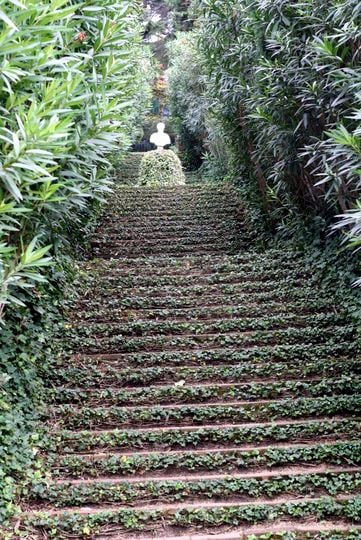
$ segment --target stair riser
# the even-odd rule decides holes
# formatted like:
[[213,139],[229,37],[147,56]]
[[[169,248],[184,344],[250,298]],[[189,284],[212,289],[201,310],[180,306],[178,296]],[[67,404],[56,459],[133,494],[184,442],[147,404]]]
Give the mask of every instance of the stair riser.
[[[268,497],[272,499],[289,493],[294,498],[302,496],[306,497],[317,496],[336,495],[346,491],[350,494],[361,492],[361,472],[339,474],[333,473],[324,474],[278,477],[267,480],[251,479],[235,479],[194,482],[190,481],[162,482],[145,482],[137,484],[130,484],[125,482],[116,484],[106,483],[95,483],[91,485],[69,486],[65,485],[51,486],[44,494],[40,501],[54,504],[58,507],[73,507],[91,504],[100,505],[104,503],[136,504],[137,506],[144,504],[170,503],[215,501],[250,502],[260,497]],[[32,498],[37,500],[36,493]]]
[[354,327],[348,326],[344,327],[313,328],[290,328],[271,331],[257,331],[241,334],[241,333],[218,335],[202,335],[176,337],[168,336],[154,336],[139,338],[126,338],[118,335],[111,338],[83,338],[80,342],[73,340],[64,343],[64,350],[88,354],[111,353],[141,353],[147,351],[153,352],[176,351],[194,351],[227,347],[245,348],[265,345],[300,344],[307,339],[307,344],[329,344],[347,340],[352,341],[355,331]]
[[51,418],[67,429],[120,428],[134,427],[198,425],[204,423],[220,423],[224,422],[235,423],[249,422],[249,423],[283,419],[308,418],[322,416],[334,417],[340,415],[348,416],[361,415],[361,398],[356,395],[313,399],[301,398],[290,400],[275,401],[268,404],[255,404],[249,403],[242,406],[213,404],[202,407],[198,406],[185,405],[178,408],[153,407],[128,409],[124,407],[100,408],[82,408],[78,411],[72,406],[63,405],[51,413]]
[[56,433],[56,439],[49,442],[49,447],[62,453],[94,453],[104,451],[128,451],[145,450],[158,451],[187,449],[222,449],[253,444],[255,448],[259,445],[281,443],[294,443],[316,440],[321,438],[324,443],[328,440],[346,440],[350,438],[357,437],[361,430],[360,422],[349,420],[327,420],[323,418],[318,421],[311,421],[304,423],[285,423],[281,425],[266,425],[247,427],[227,427],[205,428],[169,429],[141,431],[131,430],[124,432],[119,430],[100,433],[95,431],[85,432],[76,432],[66,431]]
[[136,474],[148,472],[167,474],[175,474],[183,472],[196,472],[221,470],[228,474],[239,471],[250,471],[265,467],[276,470],[289,465],[295,466],[308,464],[317,465],[357,466],[361,464],[361,443],[353,443],[343,442],[335,444],[324,444],[314,445],[310,444],[306,447],[267,449],[269,450],[235,451],[220,451],[215,454],[211,453],[194,453],[185,451],[173,454],[155,453],[148,455],[129,454],[117,457],[111,456],[107,458],[72,456],[57,458],[53,463],[53,475],[68,479],[70,475],[76,478],[93,478],[102,475],[130,476]]

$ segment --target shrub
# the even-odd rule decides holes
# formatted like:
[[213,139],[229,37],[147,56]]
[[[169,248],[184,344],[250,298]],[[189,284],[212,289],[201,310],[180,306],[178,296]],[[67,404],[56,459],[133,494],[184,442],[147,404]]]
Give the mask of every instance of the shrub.
[[193,20],[189,12],[192,3],[191,0],[165,0],[165,4],[169,7],[169,16],[174,30],[190,30],[193,25]]
[[140,121],[149,97],[148,83],[149,56],[140,39],[139,9],[137,0],[108,0],[76,2],[53,2],[49,0],[25,0],[25,2],[6,2],[3,7],[0,55],[3,60],[0,93],[0,160],[1,164],[0,187],[0,319],[7,305],[18,302],[19,287],[28,288],[43,279],[39,270],[50,263],[47,254],[51,246],[60,247],[71,230],[79,227],[79,221],[93,201],[101,199],[109,192],[110,165],[107,159],[113,152],[124,151],[130,144],[134,128]]
[[[333,224],[335,214],[341,214],[340,228],[345,230],[352,246],[360,246],[360,179],[361,157],[360,132],[360,109],[357,96],[360,92],[360,14],[358,0],[331,0],[327,2],[295,2],[287,0],[232,0],[225,2],[214,0],[194,0],[198,17],[195,34],[199,36],[198,50],[194,51],[191,34],[186,41],[180,32],[178,41],[171,46],[170,97],[175,96],[184,82],[191,81],[174,107],[182,107],[182,129],[189,128],[187,117],[195,103],[207,101],[204,110],[211,112],[223,131],[234,156],[229,162],[237,166],[233,172],[249,202],[253,199],[269,228],[288,238],[298,231],[300,222],[318,222],[323,227]],[[186,51],[199,61],[195,70],[195,62],[185,65]],[[210,139],[207,129],[202,141]],[[215,154],[207,143],[205,147]],[[188,117],[197,120],[197,115]]]
[[206,127],[209,105],[206,95],[206,88],[205,79],[202,75],[201,56],[197,49],[197,31],[178,33],[177,38],[168,43],[168,52],[170,63],[167,76],[169,82],[168,91],[168,97],[172,115],[172,122],[178,133],[178,144],[181,154],[182,160],[186,167],[192,170],[199,168],[202,162],[201,158],[205,151],[205,141],[207,133]]
[[149,50],[142,44],[139,0],[25,0],[1,1],[0,55],[2,64],[0,82],[0,401],[0,523],[13,512],[18,487],[34,471],[37,441],[34,432],[34,407],[42,398],[42,381],[46,366],[53,357],[51,333],[61,316],[57,310],[65,283],[65,254],[70,252],[69,246],[80,238],[85,226],[93,218],[94,210],[110,191],[112,171],[109,158],[115,153],[124,153],[130,144],[136,128],[141,122],[150,97],[151,64]]
[[139,184],[146,186],[168,186],[185,185],[185,177],[180,159],[178,157],[172,150],[164,150],[162,151],[153,151],[146,153],[141,162],[139,177]]

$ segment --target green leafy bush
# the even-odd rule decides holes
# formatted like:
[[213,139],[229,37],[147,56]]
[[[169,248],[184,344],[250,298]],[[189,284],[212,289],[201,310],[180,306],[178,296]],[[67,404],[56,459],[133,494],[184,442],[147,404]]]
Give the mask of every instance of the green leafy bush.
[[190,30],[193,25],[193,21],[190,15],[189,10],[192,4],[191,0],[165,0],[165,4],[169,7],[169,14],[173,29],[180,30]]
[[72,244],[77,243],[99,204],[109,194],[112,174],[111,161],[114,154],[124,153],[130,144],[148,106],[152,73],[150,53],[141,40],[141,13],[138,0],[34,0],[10,1],[0,0],[0,64],[0,325],[0,522],[13,512],[19,486],[30,476],[36,474],[36,438],[31,434],[34,430],[34,408],[42,399],[42,379],[46,374],[46,367],[54,356],[52,332],[61,317],[59,306],[69,272],[63,269],[70,266],[67,258]]
[[26,289],[44,279],[39,270],[50,263],[47,254],[51,245],[58,250],[71,230],[77,227],[92,201],[101,199],[109,192],[110,164],[107,157],[115,152],[124,151],[130,144],[134,128],[139,122],[149,97],[148,79],[150,62],[147,50],[141,43],[138,1],[88,0],[82,3],[70,1],[27,0],[23,2],[2,2],[3,29],[0,35],[0,55],[2,59],[0,125],[0,318],[9,303],[18,303],[17,292],[19,288]]
[[41,436],[35,411],[40,404],[44,395],[44,391],[41,374],[46,374],[52,357],[55,353],[51,346],[50,328],[55,329],[58,324],[59,313],[57,308],[59,300],[53,290],[51,295],[37,289],[41,299],[32,303],[31,307],[19,307],[0,332],[0,499],[0,524],[15,512],[17,496],[26,484],[39,475],[41,465],[37,458]]
[[209,115],[207,113],[209,105],[206,94],[206,81],[202,78],[201,55],[197,48],[197,31],[190,32],[179,32],[174,40],[170,41],[168,45],[168,52],[170,60],[170,66],[166,73],[169,82],[168,91],[168,97],[172,115],[172,122],[178,133],[178,145],[181,152],[182,160],[189,169],[197,169],[202,163],[201,158],[205,151],[207,129],[206,126]]
[[[301,3],[288,0],[232,0],[226,3],[215,0],[196,0],[198,47],[197,53],[198,61],[187,66],[183,60],[187,47],[181,34],[171,50],[170,99],[186,81],[193,80],[177,107],[184,107],[182,129],[189,129],[188,116],[196,102],[207,102],[205,109],[211,112],[216,130],[210,133],[206,121],[203,142],[215,135],[224,137],[232,152],[227,172],[239,181],[243,195],[256,210],[258,223],[261,213],[266,226],[283,237],[289,237],[298,232],[302,221],[316,218],[321,228],[333,224],[335,214],[342,214],[340,224],[352,246],[358,247],[360,240],[360,170],[361,166],[360,113],[357,97],[361,90],[360,77],[360,13],[358,0]],[[211,159],[206,162],[218,173],[215,161],[224,159],[209,147]]]
[[139,184],[147,186],[168,186],[185,185],[185,176],[182,167],[182,165],[177,155],[171,150],[164,150],[162,151],[154,151],[146,153],[141,162],[139,177]]

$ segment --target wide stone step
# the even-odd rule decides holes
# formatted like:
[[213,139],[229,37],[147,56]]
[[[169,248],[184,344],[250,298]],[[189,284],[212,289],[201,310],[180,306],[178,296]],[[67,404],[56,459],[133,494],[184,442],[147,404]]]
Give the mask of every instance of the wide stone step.
[[227,195],[220,194],[214,198],[202,196],[203,197],[193,196],[175,195],[171,197],[161,198],[163,197],[141,198],[135,193],[133,197],[128,196],[123,198],[116,197],[111,203],[112,211],[112,217],[116,213],[124,214],[130,212],[137,214],[142,212],[145,214],[149,213],[156,214],[165,212],[168,214],[172,212],[185,212],[192,210],[203,215],[207,212],[217,215],[221,212],[232,212],[240,215],[244,213],[240,210],[239,203],[236,199],[227,197]]
[[316,440],[324,442],[340,441],[356,437],[361,433],[361,419],[320,417],[316,419],[300,420],[278,420],[270,422],[247,424],[222,424],[217,426],[205,424],[201,426],[175,426],[156,428],[97,430],[78,431],[62,430],[52,432],[53,437],[48,442],[48,447],[63,454],[94,454],[108,451],[123,451],[132,452],[140,450],[166,451],[180,449],[225,449],[230,446],[244,449],[252,444],[254,449],[267,443],[274,446],[279,443],[284,446],[285,442],[294,443]]
[[109,388],[104,389],[60,388],[50,391],[47,398],[55,403],[64,404],[70,403],[90,406],[121,406],[130,404],[139,405],[153,404],[160,405],[187,403],[195,404],[204,402],[211,403],[218,400],[227,401],[237,401],[283,398],[293,396],[297,397],[306,396],[318,397],[325,396],[334,396],[340,394],[361,394],[361,377],[344,376],[339,378],[319,378],[299,381],[291,380],[273,382],[273,381],[242,383],[228,383],[187,385],[184,380],[169,386],[149,386],[138,388]]
[[[229,283],[208,282],[198,285],[197,283],[181,281],[179,286],[168,285],[142,286],[130,287],[125,291],[127,295],[138,296],[149,296],[153,297],[166,296],[192,296],[227,295],[248,294],[247,296],[251,297],[252,293],[267,292],[272,292],[277,296],[276,286],[280,293],[287,291],[305,291],[306,295],[311,290],[316,278],[310,277],[306,280],[296,275],[292,275],[287,278],[280,277],[275,279],[271,274],[268,280],[258,280],[253,276],[249,276],[247,279]],[[100,291],[102,298],[116,293],[117,285],[115,281],[109,288],[105,287],[103,291]],[[119,283],[119,288],[122,288],[121,283]]]
[[[146,529],[158,538],[170,538],[169,534],[175,533],[180,530],[211,530],[209,536],[201,536],[202,540],[214,538],[213,531],[223,527],[235,529],[243,524],[242,533],[273,530],[275,521],[278,526],[277,531],[281,531],[280,520],[288,523],[293,530],[307,531],[318,518],[322,520],[318,528],[319,532],[335,530],[346,531],[348,525],[349,533],[345,536],[322,536],[322,540],[356,540],[352,519],[347,520],[359,503],[359,498],[352,498],[334,501],[325,499],[307,499],[303,505],[300,501],[284,501],[270,507],[269,503],[254,505],[217,505],[201,507],[172,508],[168,506],[161,509],[147,507],[144,511],[125,508],[109,508],[97,512],[90,509],[73,513],[44,513],[40,515],[35,514],[26,516],[26,523],[28,527],[40,529],[44,531],[57,529],[61,535],[81,538],[76,532],[83,531],[91,531],[92,537],[98,540],[122,540],[135,537],[133,532]],[[245,527],[251,520],[251,515],[257,515],[258,528]],[[200,538],[191,532],[191,536],[171,537],[189,540]],[[234,540],[235,536],[229,534],[214,537],[229,540]],[[280,538],[279,532],[274,536],[268,535],[267,539]],[[297,529],[295,522],[298,518],[298,527],[304,525],[302,529]],[[334,511],[334,519],[330,518],[329,511]],[[261,538],[253,535],[249,536],[253,540]],[[288,519],[297,515],[291,524]],[[110,529],[113,535],[107,534]],[[299,538],[305,539],[304,535]],[[41,536],[32,537],[37,539]]]
[[[161,530],[157,533],[159,538],[166,540],[240,540],[240,538],[246,538],[251,540],[286,540],[290,538],[293,540],[318,540],[322,537],[322,540],[359,540],[357,535],[361,535],[361,527],[354,524],[350,527],[350,523],[343,522],[339,520],[330,521],[318,520],[307,519],[305,523],[295,521],[288,518],[286,523],[284,520],[274,521],[271,523],[265,523],[261,525],[245,525],[241,527],[232,527],[232,531],[221,533],[215,529],[210,530],[208,526],[209,533],[202,533],[198,530],[191,530],[187,535],[185,529],[181,535],[177,534],[176,528],[168,533]],[[98,540],[125,540],[124,531],[121,536],[118,534],[107,536],[99,535]],[[138,540],[154,540],[154,536],[143,536],[138,536]],[[173,533],[178,535],[172,537]]]
[[30,494],[33,503],[46,507],[50,502],[58,508],[65,507],[66,511],[74,511],[86,505],[101,507],[104,503],[109,504],[134,505],[138,507],[142,505],[179,504],[185,502],[203,506],[211,501],[217,502],[222,501],[236,503],[252,502],[260,498],[270,498],[269,502],[281,496],[308,497],[335,496],[347,491],[348,494],[359,493],[361,486],[361,468],[333,468],[327,472],[321,467],[315,467],[307,471],[303,469],[281,474],[264,471],[251,476],[246,474],[200,476],[191,478],[183,477],[156,479],[149,480],[145,478],[130,482],[119,479],[92,482],[86,481],[52,483],[38,498],[36,491]]
[[290,327],[301,328],[316,326],[323,328],[333,325],[337,326],[347,323],[348,314],[321,313],[301,315],[289,313],[275,316],[232,318],[224,320],[167,322],[149,321],[126,322],[114,323],[110,322],[104,323],[89,323],[81,325],[76,325],[62,333],[62,338],[72,338],[76,340],[82,337],[105,338],[105,337],[124,336],[134,337],[139,336],[180,336],[184,335],[221,333],[225,335],[236,331],[247,332],[258,330],[276,330]]
[[[220,320],[224,321],[238,317],[265,317],[265,306],[252,304],[223,304],[195,308],[193,307],[164,309],[160,308],[156,309],[149,309],[135,308],[131,309],[121,308],[120,309],[103,307],[96,310],[80,309],[75,312],[71,312],[70,316],[73,324],[77,326],[88,325],[93,323],[114,325],[134,320],[143,323],[146,321],[192,322],[201,321],[216,321]],[[305,305],[302,301],[286,302],[278,302],[276,301],[267,303],[267,310],[274,315],[297,314],[303,315],[321,313],[337,313],[341,307],[336,305],[333,299],[321,299],[314,300],[310,299]]]
[[[94,311],[100,303],[104,307],[100,309],[109,311],[114,309],[115,312],[122,310],[127,310],[131,313],[138,310],[154,311],[155,310],[177,310],[213,308],[217,307],[221,304],[227,306],[233,303],[234,306],[250,306],[263,307],[265,313],[268,312],[267,306],[274,303],[286,302],[293,303],[297,303],[302,302],[304,306],[315,299],[312,290],[298,289],[290,290],[285,290],[261,292],[253,292],[251,296],[245,293],[240,293],[235,296],[224,294],[217,294],[201,296],[181,296],[177,298],[170,296],[123,296],[111,297],[111,295],[103,299],[98,299],[91,296],[89,290],[84,291],[84,295],[78,302],[77,309],[80,313],[86,309],[90,312]],[[332,295],[324,294],[323,299],[333,303]],[[340,307],[337,303],[336,310]]]
[[76,350],[81,353],[95,354],[100,353],[122,353],[126,354],[134,352],[142,353],[148,351],[160,352],[169,351],[182,351],[195,352],[215,348],[233,347],[238,349],[256,346],[279,344],[300,344],[305,340],[309,343],[318,344],[327,343],[333,340],[334,342],[352,340],[356,329],[352,325],[338,326],[333,325],[322,327],[318,327],[309,327],[299,328],[295,326],[290,326],[283,329],[268,330],[236,331],[225,334],[212,333],[206,334],[196,334],[176,336],[151,336],[127,338],[123,336],[97,337],[88,337],[80,340],[72,339],[64,343],[64,349],[72,351]]
[[207,194],[211,197],[219,193],[224,194],[234,193],[235,191],[233,187],[228,185],[217,182],[204,182],[202,183],[195,183],[178,186],[163,186],[159,187],[155,186],[117,186],[116,194],[123,199],[128,193],[132,198],[135,193],[139,193],[143,199],[148,196],[153,197],[167,198],[166,197],[173,194],[196,195]]
[[215,257],[206,255],[202,256],[188,256],[181,259],[165,257],[154,257],[124,260],[123,262],[104,260],[98,260],[79,263],[81,268],[90,272],[102,273],[104,272],[119,275],[137,274],[141,273],[148,276],[154,273],[168,275],[173,273],[187,275],[191,275],[192,272],[205,274],[235,272],[257,272],[261,274],[269,269],[274,268],[279,269],[283,268],[289,270],[291,275],[293,269],[305,268],[305,264],[299,252],[281,252],[274,250],[268,256],[254,252],[247,252],[237,255],[227,255],[223,254]]
[[[123,189],[120,194],[115,193],[112,201],[108,204],[108,208],[111,209],[111,216],[115,212],[126,210],[135,210],[139,209],[156,212],[159,210],[171,211],[174,209],[184,209],[193,208],[202,214],[208,209],[216,213],[219,208],[225,210],[230,209],[234,211],[238,214],[242,214],[243,210],[240,206],[239,200],[234,195],[230,195],[225,192],[218,192],[213,195],[209,192],[172,192],[161,194],[155,194],[151,195],[143,193],[139,193],[137,189],[125,194]],[[110,213],[106,212],[105,218]]]
[[206,254],[210,253],[214,254],[227,252],[234,253],[239,250],[239,240],[223,242],[219,241],[214,241],[204,242],[202,239],[198,241],[193,240],[191,244],[187,242],[167,241],[169,242],[157,242],[143,246],[142,243],[134,242],[136,243],[117,241],[96,241],[92,242],[92,252],[95,256],[99,256],[103,258],[113,258],[117,259],[133,257],[136,258],[140,256],[146,257],[152,254],[168,254],[174,257],[182,257],[187,254],[197,252],[200,254]]
[[134,250],[143,248],[143,251],[160,249],[161,251],[169,247],[170,244],[179,247],[184,247],[188,246],[194,250],[198,250],[199,246],[218,246],[223,243],[226,247],[240,241],[238,237],[235,233],[232,238],[229,234],[221,236],[220,234],[208,235],[195,235],[191,234],[187,235],[182,234],[160,238],[153,238],[153,234],[150,230],[147,236],[139,237],[132,239],[125,239],[118,233],[109,233],[104,236],[100,235],[91,242],[94,248],[102,248],[106,249],[110,246],[115,246],[120,249],[122,247],[129,250]]
[[321,374],[328,375],[341,375],[353,377],[361,373],[360,361],[340,360],[324,364],[321,359],[319,362],[306,362],[304,366],[298,363],[274,363],[266,366],[252,363],[239,366],[230,364],[202,367],[196,368],[192,366],[180,366],[176,369],[171,367],[158,367],[138,369],[130,368],[122,368],[124,361],[119,364],[115,364],[98,367],[89,367],[88,363],[77,362],[78,367],[74,367],[57,370],[52,376],[52,383],[72,388],[76,383],[79,387],[90,388],[106,389],[110,386],[117,388],[122,388],[127,385],[136,388],[146,385],[159,385],[168,383],[181,384],[185,381],[191,383],[227,381],[231,384],[249,380],[252,375],[255,383],[264,381],[268,375],[270,384],[278,377],[288,378],[295,381],[303,377],[316,376]]
[[[135,224],[130,228],[125,224],[121,225],[116,222],[109,222],[106,227],[107,233],[112,236],[117,235],[124,240],[130,240],[145,239],[150,237],[159,240],[172,238],[173,235],[177,237],[200,237],[207,238],[218,237],[218,235],[229,236],[229,225],[234,225],[234,222],[217,224],[210,230],[206,223],[204,224],[194,223],[192,226],[192,222],[180,224],[178,223],[168,223],[149,226],[141,223]],[[101,238],[104,234],[104,224],[98,230]]]
[[294,269],[293,273],[290,269],[274,269],[264,270],[260,275],[260,271],[234,272],[230,271],[219,273],[205,273],[201,272],[195,273],[190,271],[188,274],[177,274],[149,275],[147,276],[136,274],[121,275],[117,273],[101,274],[90,275],[81,279],[81,284],[85,286],[92,286],[92,288],[106,289],[111,288],[111,289],[120,288],[125,291],[130,288],[141,287],[150,287],[171,286],[177,288],[181,287],[198,286],[220,284],[220,285],[229,284],[255,283],[262,284],[268,281],[280,280],[285,282],[286,278],[302,282],[311,279],[311,275],[302,268]]
[[[235,225],[239,230],[247,234],[247,229],[245,222],[244,214],[238,210],[236,205],[228,204],[219,205],[215,204],[204,203],[196,204],[181,204],[177,203],[171,204],[161,201],[157,207],[153,205],[148,207],[139,206],[131,207],[122,207],[115,202],[113,206],[104,216],[97,229],[97,233],[101,234],[105,227],[110,226],[120,227],[125,229],[128,222],[127,232],[129,233],[133,227],[144,228],[145,225],[152,224],[155,228],[161,224],[170,229],[180,229],[187,224],[199,227],[203,227],[203,232],[207,232],[210,234],[214,232],[212,225],[225,228],[228,225]],[[208,225],[205,230],[204,225]]]
[[122,453],[110,452],[93,454],[57,456],[49,459],[53,475],[64,479],[73,478],[94,478],[102,476],[115,476],[129,477],[139,474],[151,473],[157,476],[167,474],[199,473],[208,471],[220,471],[230,474],[242,471],[255,471],[263,467],[272,470],[280,471],[283,467],[312,464],[317,465],[357,466],[361,465],[361,441],[351,439],[347,441],[341,441],[298,444],[289,443],[259,447],[250,446],[247,450],[234,447],[198,450],[181,450],[162,452],[153,451]]
[[[127,253],[116,247],[113,249],[103,250],[94,248],[92,251],[94,257],[104,259],[121,261],[125,260],[129,260],[133,258],[138,260],[142,255],[146,261],[146,257],[159,253],[150,251],[142,254],[135,252],[133,254]],[[181,259],[188,255],[190,252],[195,253],[187,248],[176,249],[175,247],[164,253],[167,254],[171,257]],[[198,256],[202,256],[207,255],[216,256],[225,251],[218,247],[206,249],[200,249],[195,252]],[[235,253],[239,249],[238,245],[235,249],[234,247],[228,249],[228,253]]]
[[[335,343],[331,339],[329,343],[317,344],[306,343],[294,344],[274,344],[262,346],[254,346],[236,350],[231,347],[212,348],[195,351],[169,351],[159,352],[147,351],[140,353],[103,353],[85,354],[71,353],[61,358],[54,368],[54,373],[59,369],[71,365],[76,368],[82,365],[86,365],[90,368],[102,365],[105,367],[110,366],[123,370],[125,360],[127,367],[138,368],[152,368],[156,369],[162,367],[174,369],[176,367],[213,367],[221,364],[236,365],[240,368],[247,368],[247,364],[252,364],[253,369],[257,365],[263,368],[273,367],[275,363],[286,363],[290,365],[294,364],[298,366],[311,362],[318,364],[322,361],[325,366],[331,369],[342,358],[345,364],[349,363],[358,366],[360,362],[360,352],[356,343],[346,340]],[[322,373],[326,372],[319,366]]]
[[[138,262],[143,266],[165,268],[168,270],[175,268],[192,266],[201,268],[205,266],[209,268],[222,266],[230,264],[236,265],[240,268],[251,265],[256,267],[260,264],[279,265],[297,263],[302,263],[302,252],[295,250],[284,251],[275,249],[265,252],[254,250],[248,250],[238,254],[230,255],[224,253],[214,258],[210,256],[206,256],[190,255],[181,261],[164,256],[150,257],[146,262],[141,257]],[[130,266],[133,267],[138,263],[132,259],[121,264],[123,270]],[[118,265],[109,261],[103,264],[110,266]],[[94,263],[90,260],[89,265]],[[96,260],[95,264],[99,264]]]
[[[98,233],[102,236],[105,230],[111,230],[121,231],[128,227],[128,235],[130,230],[135,231],[147,228],[149,238],[152,234],[157,235],[160,231],[173,230],[175,226],[181,226],[183,231],[187,233],[188,236],[194,231],[201,228],[204,234],[206,229],[212,231],[227,229],[230,237],[237,233],[242,240],[242,233],[243,228],[242,223],[232,215],[220,217],[211,217],[207,215],[195,217],[193,213],[189,213],[189,215],[181,218],[174,216],[148,216],[147,218],[130,215],[121,219],[115,218],[111,220],[109,217],[107,221],[102,223]],[[189,257],[199,257],[195,254],[189,254]],[[248,233],[244,232],[245,239],[248,239]],[[165,256],[159,254],[158,258]],[[224,252],[221,256],[227,255]]]
[[218,402],[193,405],[189,404],[174,405],[113,407],[82,407],[77,409],[72,405],[62,405],[53,409],[50,413],[51,420],[68,429],[91,428],[97,427],[108,428],[125,428],[135,426],[197,425],[212,422],[220,424],[225,421],[236,423],[245,422],[259,422],[271,419],[275,420],[279,419],[306,418],[321,416],[331,417],[340,415],[349,416],[361,415],[361,394],[347,395],[342,394],[337,396],[275,400],[263,400],[252,402],[243,401],[237,402]]

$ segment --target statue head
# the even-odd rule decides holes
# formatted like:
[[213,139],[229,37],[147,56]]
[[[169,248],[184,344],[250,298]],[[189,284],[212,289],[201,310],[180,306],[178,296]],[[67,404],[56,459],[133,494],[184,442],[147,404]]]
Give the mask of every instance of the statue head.
[[167,146],[171,144],[171,140],[169,136],[165,131],[166,127],[164,123],[161,122],[157,124],[157,132],[152,134],[150,140],[150,142],[156,145],[158,150],[162,150],[165,146]]

